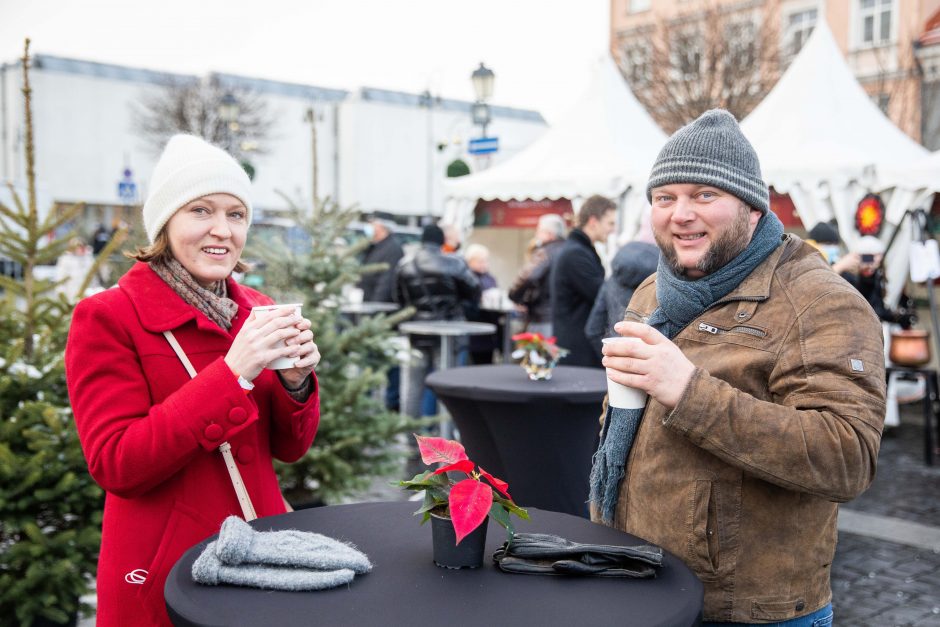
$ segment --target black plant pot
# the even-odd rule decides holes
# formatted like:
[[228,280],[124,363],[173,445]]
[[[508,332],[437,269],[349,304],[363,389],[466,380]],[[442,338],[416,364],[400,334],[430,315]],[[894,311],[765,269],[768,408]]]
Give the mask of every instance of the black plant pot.
[[431,514],[433,553],[433,559],[436,565],[446,568],[456,569],[463,568],[476,568],[482,565],[485,546],[488,521],[488,517],[472,532],[462,539],[461,543],[456,545],[456,535],[451,519]]

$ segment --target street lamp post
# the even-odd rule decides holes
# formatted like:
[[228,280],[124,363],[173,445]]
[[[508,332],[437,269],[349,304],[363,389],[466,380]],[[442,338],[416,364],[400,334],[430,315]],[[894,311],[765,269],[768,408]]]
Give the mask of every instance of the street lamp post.
[[312,194],[313,206],[312,204],[313,217],[316,218],[318,210],[317,204],[318,202],[318,169],[317,146],[317,114],[312,105],[306,109],[304,120],[311,125],[311,144],[312,166],[311,174]]
[[238,99],[230,92],[226,92],[219,102],[217,109],[218,117],[225,125],[226,150],[231,153],[233,148],[233,135],[238,130],[239,126],[237,121],[240,113]]
[[471,114],[474,124],[479,124],[482,128],[482,137],[486,137],[487,126],[491,120],[491,114],[489,106],[486,101],[492,98],[495,74],[481,62],[479,67],[471,74],[471,78],[476,97],[476,101],[472,106]]
[[427,89],[419,95],[418,102],[419,107],[427,108],[426,125],[426,141],[427,145],[426,168],[426,174],[427,178],[426,187],[426,211],[429,219],[433,214],[434,186],[434,154],[436,143],[434,140],[433,113],[434,106],[440,104],[440,97],[431,95],[430,89]]

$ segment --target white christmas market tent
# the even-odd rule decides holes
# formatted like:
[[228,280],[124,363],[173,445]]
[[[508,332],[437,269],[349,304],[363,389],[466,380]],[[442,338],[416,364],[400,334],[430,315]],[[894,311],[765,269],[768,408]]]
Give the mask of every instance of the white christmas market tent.
[[[897,128],[873,103],[858,83],[843,58],[824,19],[819,22],[802,50],[770,93],[742,123],[742,129],[758,151],[764,179],[779,193],[789,194],[806,228],[810,230],[816,223],[836,218],[843,241],[851,248],[858,236],[853,220],[857,203],[869,192],[880,193],[887,201],[886,221],[896,224],[913,200],[909,187],[921,184],[909,175],[900,190],[899,166],[922,161],[929,153]],[[889,283],[889,302],[893,302],[900,293],[907,270],[907,251],[910,237],[898,237],[886,261]],[[887,223],[881,237],[886,241],[894,227]]]
[[490,169],[445,182],[445,196],[448,200],[444,219],[469,228],[473,220],[473,211],[477,200],[571,199],[576,209],[582,200],[595,193],[620,200],[622,228],[633,233],[641,210],[645,203],[645,185],[652,163],[667,137],[633,95],[610,56],[597,60],[588,88],[561,120],[530,146],[508,161]]

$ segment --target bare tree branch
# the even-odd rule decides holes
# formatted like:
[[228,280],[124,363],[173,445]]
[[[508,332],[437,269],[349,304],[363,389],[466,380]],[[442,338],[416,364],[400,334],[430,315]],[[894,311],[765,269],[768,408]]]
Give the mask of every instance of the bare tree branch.
[[746,116],[773,87],[780,75],[779,24],[775,1],[763,3],[746,2],[729,5],[712,1],[671,18],[660,17],[654,24],[621,34],[616,47],[619,65],[637,98],[667,132],[672,132],[711,108],[723,107],[740,119]]
[[[159,153],[172,135],[179,133],[194,134],[226,149],[239,161],[246,161],[249,153],[263,153],[273,121],[263,97],[255,91],[242,86],[222,85],[215,75],[203,80],[178,80],[167,82],[156,91],[144,95],[138,102],[131,104],[135,131],[155,154]],[[223,120],[219,107],[229,95],[234,98],[238,109],[237,118],[231,121]]]

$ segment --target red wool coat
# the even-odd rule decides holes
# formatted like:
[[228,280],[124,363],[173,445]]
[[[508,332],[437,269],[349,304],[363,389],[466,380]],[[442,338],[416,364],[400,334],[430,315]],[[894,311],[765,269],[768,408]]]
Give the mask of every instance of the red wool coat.
[[[218,447],[228,441],[259,517],[283,513],[285,509],[272,464],[272,456],[290,463],[308,451],[316,432],[319,415],[318,393],[314,392],[306,403],[298,403],[287,394],[273,370],[262,370],[250,395],[244,392],[223,359],[254,305],[272,304],[269,297],[228,280],[229,296],[240,306],[229,333],[220,328],[175,293],[147,264],[137,263],[113,288],[80,301],[75,310],[66,348],[66,377],[77,428],[91,475],[107,491],[97,580],[98,626],[169,625],[162,591],[169,570],[185,550],[217,531],[226,516],[242,513]],[[171,329],[198,373],[192,380],[164,336],[161,332]]]

